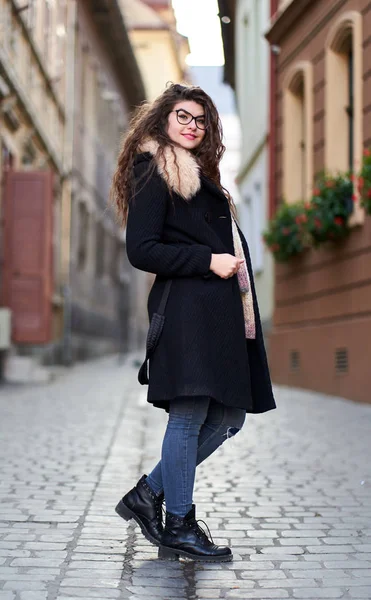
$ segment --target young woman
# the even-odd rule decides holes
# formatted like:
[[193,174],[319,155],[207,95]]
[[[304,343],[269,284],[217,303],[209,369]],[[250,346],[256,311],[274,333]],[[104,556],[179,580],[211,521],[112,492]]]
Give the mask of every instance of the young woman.
[[[158,310],[166,282],[172,280],[165,312],[165,324],[157,347],[150,361],[148,402],[169,412],[169,420],[163,442],[161,460],[148,476],[143,475],[135,487],[126,494],[115,509],[126,520],[135,519],[147,539],[160,547],[159,556],[165,558],[189,557],[197,560],[226,561],[233,559],[230,548],[216,546],[196,522],[193,492],[196,466],[206,459],[228,438],[234,435],[242,428],[247,413],[260,413],[275,408],[265,351],[247,243],[236,222],[233,201],[220,184],[219,162],[224,152],[221,123],[215,105],[201,88],[172,85],[151,104],[140,107],[124,141],[113,182],[113,195],[122,222],[127,228],[126,240],[128,259],[134,267],[157,275],[148,299],[149,318]],[[164,498],[166,506],[165,528],[162,522],[162,505]]]

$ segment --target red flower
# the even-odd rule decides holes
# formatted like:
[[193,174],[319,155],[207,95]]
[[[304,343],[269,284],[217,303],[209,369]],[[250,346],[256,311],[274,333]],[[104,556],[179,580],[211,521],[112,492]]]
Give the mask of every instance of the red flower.
[[355,194],[353,194],[352,197],[353,202],[356,202],[358,199],[357,195]]
[[363,154],[366,158],[367,157],[371,156],[371,153],[369,149],[364,149]]
[[291,229],[286,227],[282,229],[282,234],[286,236],[289,235],[290,231],[290,230]]
[[364,186],[364,179],[363,177],[359,177],[358,182],[358,191],[361,192]]
[[350,181],[354,182],[356,179],[355,173],[354,175],[353,172],[350,176]]
[[322,223],[320,219],[317,217],[314,219],[315,227],[318,229],[322,227]]
[[371,188],[370,188],[367,193],[367,197],[370,198],[371,198]]
[[299,225],[302,223],[303,223],[307,222],[308,218],[305,214],[299,214],[295,219],[296,224]]
[[306,202],[304,205],[305,210],[310,210],[311,208],[311,204],[310,202]]
[[342,226],[344,222],[343,218],[341,217],[335,217],[334,219],[334,223],[337,225]]
[[318,188],[314,188],[313,193],[314,196],[319,196],[320,194],[320,189]]
[[335,182],[332,180],[327,180],[325,184],[327,188],[333,188],[335,186]]

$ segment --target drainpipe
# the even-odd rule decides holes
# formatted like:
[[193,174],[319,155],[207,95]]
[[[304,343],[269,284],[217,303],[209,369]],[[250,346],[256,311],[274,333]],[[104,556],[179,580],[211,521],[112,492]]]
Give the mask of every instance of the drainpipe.
[[67,19],[66,64],[66,81],[65,108],[66,120],[63,151],[63,167],[64,177],[62,191],[61,230],[61,284],[63,300],[63,326],[62,349],[62,363],[69,366],[73,361],[72,350],[71,319],[71,296],[70,273],[71,232],[72,174],[75,119],[75,55],[77,20],[77,9],[76,0],[69,0],[67,7]]
[[[275,150],[276,140],[276,101],[277,79],[277,54],[270,48],[270,105],[269,128],[269,213],[268,217],[270,218],[274,215],[276,208],[275,168],[276,164]],[[271,20],[278,10],[278,0],[271,0],[270,7]]]

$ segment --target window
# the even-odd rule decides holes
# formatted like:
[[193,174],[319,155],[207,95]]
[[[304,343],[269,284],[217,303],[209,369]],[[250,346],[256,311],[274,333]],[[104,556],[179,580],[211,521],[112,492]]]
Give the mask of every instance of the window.
[[106,236],[104,228],[102,223],[98,222],[96,225],[96,248],[95,265],[96,277],[101,277],[104,275],[105,259],[105,246]]
[[21,161],[23,166],[26,167],[31,167],[33,166],[36,159],[36,151],[34,146],[30,140],[24,144],[23,148]]
[[47,65],[49,60],[50,62],[51,54],[52,27],[52,16],[51,11],[50,0],[46,0],[44,7],[44,26],[43,30],[44,48],[44,57]]
[[253,269],[255,274],[263,271],[264,265],[264,245],[262,239],[262,232],[264,228],[264,198],[263,193],[264,187],[260,182],[256,182],[251,186],[243,191],[243,200],[238,207],[241,228],[245,235],[249,244]]
[[66,47],[67,17],[67,7],[64,1],[60,0],[57,6],[57,18],[55,36],[55,53],[54,76],[54,81],[59,87],[59,91],[62,92],[64,87],[65,75],[64,73],[65,69]]
[[18,25],[13,17],[11,15],[11,24],[9,32],[9,39],[8,37],[9,45],[9,51],[12,55],[14,58],[17,54],[18,46],[18,35],[19,37]]
[[313,139],[313,133],[312,64],[305,62],[295,66],[286,77],[284,84],[283,109],[283,191],[284,199],[289,203],[310,198],[313,176],[313,159],[312,155]]
[[79,207],[78,222],[78,251],[77,260],[79,270],[83,270],[86,264],[88,243],[89,223],[89,214],[86,205],[80,201]]
[[348,117],[348,162],[349,170],[352,171],[354,170],[354,67],[353,50],[351,44],[347,53],[347,58],[348,66],[347,64],[348,76],[348,104],[346,110]]
[[326,46],[326,135],[325,166],[327,170],[335,172],[357,169],[360,165],[362,153],[362,20],[361,14],[354,12],[343,14],[335,23],[330,31]]
[[121,240],[113,236],[112,235],[111,242],[112,251],[111,256],[111,262],[109,266],[111,277],[114,282],[120,281],[122,274],[123,265],[122,264],[122,256],[125,249],[125,246]]
[[[350,11],[342,14],[333,24],[329,32],[326,42],[326,60],[325,133],[325,169],[331,172],[345,172],[359,169],[362,161],[363,128],[362,121],[363,83],[362,72],[363,50],[362,15],[356,11]],[[359,204],[355,202],[353,211],[348,224],[353,225],[362,223],[364,219],[364,210]]]
[[3,173],[12,169],[14,165],[14,158],[12,154],[9,149],[4,145],[6,144],[2,144],[1,148],[2,152],[1,163],[2,161],[2,167]]
[[81,63],[80,67],[81,71],[80,88],[80,115],[82,126],[84,127],[87,117],[88,91],[88,80],[89,62],[88,47],[84,46],[81,51]]

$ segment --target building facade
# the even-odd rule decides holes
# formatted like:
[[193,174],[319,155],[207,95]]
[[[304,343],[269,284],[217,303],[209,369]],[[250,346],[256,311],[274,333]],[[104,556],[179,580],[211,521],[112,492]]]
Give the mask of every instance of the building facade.
[[270,215],[269,188],[267,184],[268,171],[269,91],[269,46],[264,36],[270,22],[270,0],[219,0],[219,14],[221,21],[225,57],[224,78],[235,90],[241,131],[241,152],[236,179],[238,185],[240,201],[238,208],[241,226],[248,240],[256,282],[257,293],[260,304],[262,323],[266,339],[271,326],[273,309],[273,264],[272,257],[263,244],[262,235]]
[[242,148],[240,168],[237,178],[241,196],[240,214],[242,226],[249,243],[254,271],[264,333],[268,335],[271,325],[273,306],[273,263],[271,255],[264,246],[262,239],[262,233],[266,227],[269,216],[269,200],[267,180],[268,175],[269,63],[269,46],[264,36],[269,24],[270,16],[270,0],[238,0],[236,8],[236,21],[235,25],[236,47],[235,69],[236,73],[236,93],[242,132]]
[[190,50],[187,38],[177,32],[174,11],[170,0],[120,0],[129,32],[130,39],[143,77],[147,97],[150,102],[163,92],[168,82],[178,83],[189,79],[185,59]]
[[[69,319],[65,320],[66,353],[81,358],[114,350],[120,347],[123,351],[142,345],[147,323],[142,317],[143,295],[140,284],[146,277],[131,268],[126,259],[125,238],[115,222],[114,210],[108,204],[110,184],[122,135],[126,129],[133,107],[145,99],[144,87],[118,3],[115,11],[108,12],[105,20],[101,15],[97,20],[90,2],[76,2],[75,7],[75,35],[71,42],[74,46],[74,64],[71,96],[74,100],[68,112],[68,122],[71,126],[70,140],[72,149],[70,183],[70,204],[71,218],[69,260]],[[114,29],[112,20],[116,17],[118,21]],[[72,35],[72,22],[69,29]]]
[[[276,83],[270,94],[275,115],[272,132],[275,142],[271,147],[271,171],[276,206],[283,197],[288,203],[310,197],[315,177],[325,170],[331,173],[360,170],[363,150],[371,146],[371,71],[370,67],[371,23],[371,2],[367,0],[338,0],[331,2],[316,0],[284,0],[279,2],[267,36],[276,53]],[[370,403],[369,385],[371,380],[365,350],[371,337],[371,220],[356,201],[349,223],[353,226],[349,238],[340,244],[329,244],[324,249],[311,250],[285,264],[277,264],[275,271],[275,297],[273,329],[270,338],[270,362],[273,380],[278,383],[302,387]]]
[[115,222],[113,211],[107,207],[109,186],[117,155],[120,135],[125,130],[133,107],[145,99],[144,87],[117,0],[100,0],[95,2],[68,0],[41,0],[25,3],[12,0],[0,0],[0,87],[1,189],[0,193],[2,266],[0,276],[1,305],[11,308],[13,349],[22,354],[40,354],[47,361],[63,360],[67,361],[121,348],[126,349],[144,336],[146,324],[141,325],[143,332],[134,331],[136,321],[131,312],[136,309],[129,293],[133,273],[125,261],[125,238]]
[[[38,6],[31,1],[23,11],[21,3],[0,0],[0,134],[1,142],[0,170],[1,176],[0,199],[1,221],[0,235],[1,258],[0,281],[1,305],[10,309],[12,329],[12,341],[20,350],[39,345],[44,347],[58,337],[60,298],[58,282],[61,251],[58,233],[62,209],[64,133],[66,125],[64,60],[66,51],[65,32],[67,21],[67,4],[60,3],[58,10],[45,3]],[[52,40],[51,32],[59,32]]]

